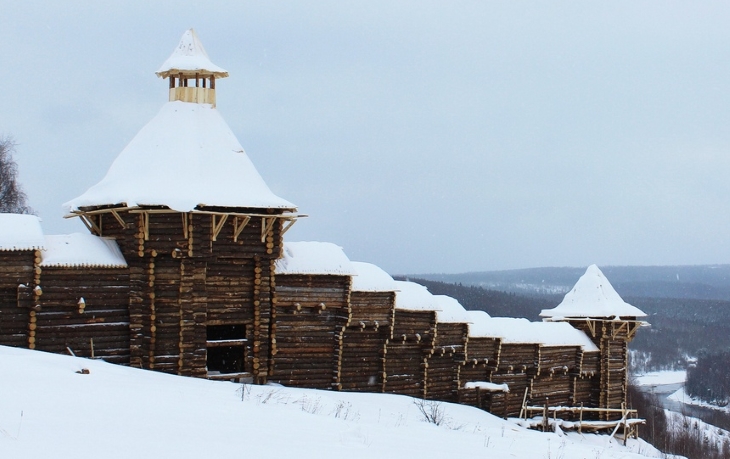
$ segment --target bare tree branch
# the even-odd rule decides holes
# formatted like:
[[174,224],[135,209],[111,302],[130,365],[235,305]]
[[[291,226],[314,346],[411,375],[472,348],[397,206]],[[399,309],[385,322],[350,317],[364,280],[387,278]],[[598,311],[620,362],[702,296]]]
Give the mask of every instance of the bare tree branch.
[[27,205],[27,198],[25,194],[17,181],[17,165],[13,159],[13,153],[15,153],[15,144],[12,138],[8,137],[0,137],[0,213],[11,213],[32,214],[33,210]]

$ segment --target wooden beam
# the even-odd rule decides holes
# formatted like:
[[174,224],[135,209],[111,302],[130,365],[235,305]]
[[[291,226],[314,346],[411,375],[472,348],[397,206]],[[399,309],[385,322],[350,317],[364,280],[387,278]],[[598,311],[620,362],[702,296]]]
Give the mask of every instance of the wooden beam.
[[220,216],[220,221],[216,222],[217,216],[213,215],[211,216],[212,230],[212,241],[216,241],[218,235],[222,229],[228,217],[227,213]]
[[122,227],[122,228],[126,228],[126,223],[121,217],[118,212],[114,209],[113,209],[110,211],[112,214]]
[[283,227],[281,233],[282,236],[288,231],[295,222],[296,221],[293,217],[292,219],[288,220],[286,224]]
[[247,225],[251,218],[250,216],[240,217],[236,216],[234,219],[234,227],[233,242],[237,242],[239,236],[243,230]]
[[79,217],[85,225],[89,231],[98,236],[101,235],[101,230],[96,224],[89,216],[85,215],[80,215]]
[[188,239],[188,213],[184,212],[181,215],[182,220],[183,234],[184,238]]
[[149,240],[149,213],[147,212],[142,212],[141,217],[141,221],[142,227],[144,234],[144,240],[147,241]]
[[266,242],[266,237],[273,231],[273,227],[277,217],[262,217],[261,238],[262,243]]
[[595,322],[594,322],[589,319],[587,319],[586,322],[588,327],[591,332],[592,337],[596,337],[595,324],[596,326]]

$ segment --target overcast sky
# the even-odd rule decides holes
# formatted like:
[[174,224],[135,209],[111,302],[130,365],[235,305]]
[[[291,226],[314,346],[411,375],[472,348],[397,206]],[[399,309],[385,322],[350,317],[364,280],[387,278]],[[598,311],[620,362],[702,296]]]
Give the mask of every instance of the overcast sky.
[[391,273],[457,272],[547,266],[706,264],[730,261],[730,3],[653,1],[572,2],[336,1],[4,2],[0,16],[0,52],[3,94],[0,106],[0,134],[14,136],[22,183],[48,234],[86,230],[77,220],[64,220],[62,205],[102,179],[115,157],[167,100],[167,83],[153,75],[188,27],[195,27],[212,61],[230,72],[230,77],[217,83],[218,108],[273,191],[309,215],[287,232],[287,240],[325,240],[341,245],[351,259],[376,263]]

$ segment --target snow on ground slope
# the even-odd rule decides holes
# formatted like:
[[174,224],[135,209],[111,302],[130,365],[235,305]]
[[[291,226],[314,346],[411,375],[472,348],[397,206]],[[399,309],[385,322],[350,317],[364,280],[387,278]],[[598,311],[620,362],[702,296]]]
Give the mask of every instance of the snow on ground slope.
[[730,405],[726,406],[721,406],[714,404],[706,402],[698,398],[691,397],[685,390],[683,386],[675,392],[668,396],[668,399],[681,403],[688,405],[692,405],[721,411],[730,412]]
[[719,451],[723,451],[727,448],[730,448],[730,432],[691,416],[686,416],[676,412],[665,410],[667,418],[668,428],[676,433],[692,436],[698,439],[697,443],[701,443],[714,445]]
[[[488,457],[529,459],[558,456],[565,459],[659,457],[658,451],[640,441],[630,441],[628,449],[604,436],[570,434],[566,436],[530,431],[474,408],[443,403],[444,422],[439,426],[424,422],[412,398],[385,394],[361,394],[294,389],[277,386],[253,386],[180,377],[108,364],[103,362],[0,346],[0,457],[47,458],[211,457],[330,458],[401,458]],[[77,373],[87,368],[88,374]]]

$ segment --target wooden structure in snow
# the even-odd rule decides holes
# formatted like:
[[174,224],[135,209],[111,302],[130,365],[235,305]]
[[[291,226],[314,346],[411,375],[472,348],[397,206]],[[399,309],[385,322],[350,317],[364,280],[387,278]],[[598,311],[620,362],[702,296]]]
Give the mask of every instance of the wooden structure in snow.
[[272,323],[272,364],[270,379],[288,386],[324,389],[340,389],[343,342],[343,335],[350,318],[350,292],[351,276],[356,273],[341,249],[333,244],[317,242],[298,242],[285,245],[283,257],[276,262],[276,287],[274,311]]
[[[597,407],[607,409],[625,409],[628,380],[628,344],[633,338],[638,328],[645,323],[641,320],[647,315],[637,308],[624,302],[597,266],[591,265],[559,305],[552,309],[542,311],[541,316],[550,321],[566,322],[576,329],[583,331],[599,349],[598,361],[592,363],[598,382],[598,391],[592,390],[597,384],[586,384],[582,389],[582,396],[588,398],[589,403],[595,404],[597,398]],[[613,419],[619,414],[606,411],[604,419]]]
[[346,391],[381,392],[386,378],[385,366],[387,345],[392,338],[394,320],[396,283],[390,276],[377,266],[361,262],[351,262],[356,274],[352,279],[350,296],[350,319],[344,331],[340,373],[340,389]]
[[410,282],[396,281],[397,288],[393,324],[393,335],[386,345],[385,356],[385,363],[384,392],[402,394],[422,398],[427,398],[426,378],[427,356],[434,352],[436,343],[435,338],[438,304],[424,286]]
[[44,237],[36,216],[0,214],[0,344],[67,353],[171,373],[220,380],[274,381],[293,386],[333,390],[387,392],[475,405],[501,416],[518,416],[524,407],[589,407],[608,421],[621,409],[626,397],[626,350],[645,314],[622,301],[596,266],[591,267],[557,308],[542,312],[547,322],[531,323],[524,319],[492,318],[482,312],[467,312],[453,298],[431,295],[425,287],[409,282],[397,282],[375,265],[350,262],[340,247],[325,243],[283,243],[283,235],[298,217],[295,206],[271,192],[215,108],[215,81],[228,73],[212,63],[192,29],[156,74],[170,80],[169,101],[117,157],[106,176],[82,195],[66,204],[71,216],[81,218],[91,233]]

